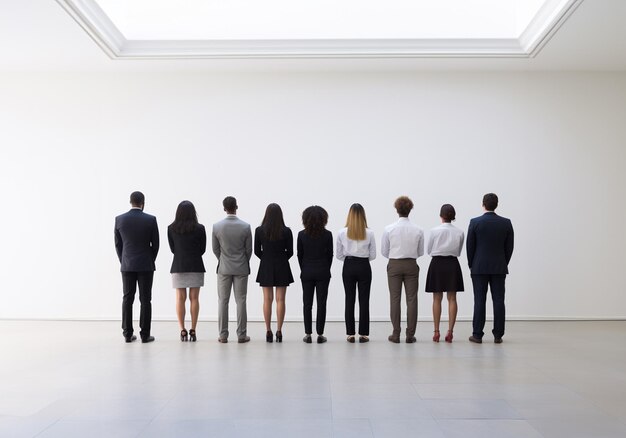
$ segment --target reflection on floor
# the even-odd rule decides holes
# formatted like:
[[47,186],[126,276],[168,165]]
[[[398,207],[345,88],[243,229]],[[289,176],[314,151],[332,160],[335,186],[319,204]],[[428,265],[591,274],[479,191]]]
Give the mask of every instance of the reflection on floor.
[[626,429],[626,322],[509,322],[503,344],[495,345],[490,335],[481,346],[467,342],[471,330],[468,323],[459,323],[453,344],[433,343],[431,323],[419,323],[417,344],[392,344],[387,341],[389,323],[373,323],[370,344],[346,343],[342,323],[328,324],[326,344],[303,344],[303,325],[289,322],[284,329],[284,343],[266,344],[263,324],[249,324],[250,344],[218,344],[216,323],[200,323],[197,343],[180,343],[176,323],[156,322],[153,329],[155,344],[124,344],[118,322],[32,322],[0,321],[0,436],[5,437],[298,437],[537,437],[625,437]]

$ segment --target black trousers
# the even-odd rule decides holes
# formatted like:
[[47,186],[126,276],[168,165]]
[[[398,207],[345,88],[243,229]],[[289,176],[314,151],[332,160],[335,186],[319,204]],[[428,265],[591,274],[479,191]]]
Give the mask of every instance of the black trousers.
[[343,267],[342,275],[345,293],[345,322],[347,335],[355,335],[355,303],[358,287],[359,315],[359,334],[365,336],[369,336],[369,324],[370,320],[369,307],[370,292],[372,277],[371,267],[368,259],[364,258],[346,258]]
[[486,315],[486,300],[488,288],[490,287],[492,296],[494,320],[494,327],[492,331],[495,338],[500,338],[504,335],[505,329],[505,281],[506,275],[472,275],[474,298],[473,331],[473,336],[480,339],[483,338]]
[[317,310],[316,325],[316,331],[318,335],[322,335],[324,331],[326,319],[327,299],[330,279],[315,280],[309,279],[306,280],[302,279],[303,297],[303,308],[305,332],[307,334],[312,334],[312,309],[314,296],[316,291]]
[[144,339],[150,336],[151,326],[151,316],[152,312],[151,305],[151,294],[154,272],[150,271],[144,272],[122,272],[123,291],[122,312],[122,327],[124,337],[130,337],[134,334],[132,312],[136,291],[138,285],[139,290],[140,308],[140,337]]

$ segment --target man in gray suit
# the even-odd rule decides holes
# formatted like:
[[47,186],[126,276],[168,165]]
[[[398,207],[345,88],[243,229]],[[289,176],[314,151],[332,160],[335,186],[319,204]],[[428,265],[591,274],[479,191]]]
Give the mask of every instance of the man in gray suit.
[[213,225],[212,238],[212,248],[215,255],[218,259],[217,275],[218,279],[218,307],[219,343],[226,343],[228,339],[228,316],[230,293],[233,288],[237,309],[237,334],[239,343],[249,342],[250,338],[247,334],[247,316],[246,305],[248,277],[250,273],[249,261],[253,252],[251,228],[249,224],[239,219],[236,214],[238,208],[236,198],[229,196],[223,200],[224,211],[228,214],[226,218]]

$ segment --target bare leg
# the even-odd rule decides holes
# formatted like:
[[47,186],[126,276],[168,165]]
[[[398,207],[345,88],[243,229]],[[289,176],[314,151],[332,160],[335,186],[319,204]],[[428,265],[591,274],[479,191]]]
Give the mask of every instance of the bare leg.
[[276,290],[277,315],[277,331],[281,331],[283,323],[285,316],[286,307],[285,306],[286,287],[277,287]]
[[200,288],[198,287],[196,288],[190,288],[189,291],[190,304],[191,322],[191,329],[195,331],[198,319],[199,313],[199,296]]
[[176,311],[180,329],[183,330],[185,327],[185,306],[187,293],[185,288],[176,288]]
[[456,297],[456,292],[447,292],[447,296],[449,311],[449,332],[453,332],[456,320],[458,309]]
[[271,331],[271,320],[273,297],[273,287],[262,287],[264,297],[263,308],[263,313],[267,331]]
[[434,323],[434,330],[439,332],[440,326],[440,321],[442,309],[443,292],[434,292],[433,295],[433,303],[432,307]]

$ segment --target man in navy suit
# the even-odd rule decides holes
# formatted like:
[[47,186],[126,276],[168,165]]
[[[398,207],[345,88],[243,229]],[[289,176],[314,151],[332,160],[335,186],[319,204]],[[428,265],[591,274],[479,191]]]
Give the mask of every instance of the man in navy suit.
[[469,340],[475,343],[482,343],[486,314],[486,300],[488,287],[491,288],[494,318],[493,332],[495,343],[501,344],[505,329],[505,279],[508,272],[508,264],[512,256],[514,243],[514,233],[511,221],[494,213],[498,205],[498,196],[492,192],[483,196],[483,206],[485,213],[481,216],[471,220],[468,228],[466,250],[473,284],[474,298],[473,333]]
[[140,335],[143,343],[152,342],[155,338],[150,335],[151,327],[151,292],[156,259],[159,247],[159,234],[156,218],[143,212],[145,198],[142,193],[135,191],[130,196],[131,210],[115,218],[115,245],[118,257],[120,261],[123,286],[122,321],[123,335],[127,343],[136,340],[133,328],[132,309],[138,285],[141,306],[140,311]]

